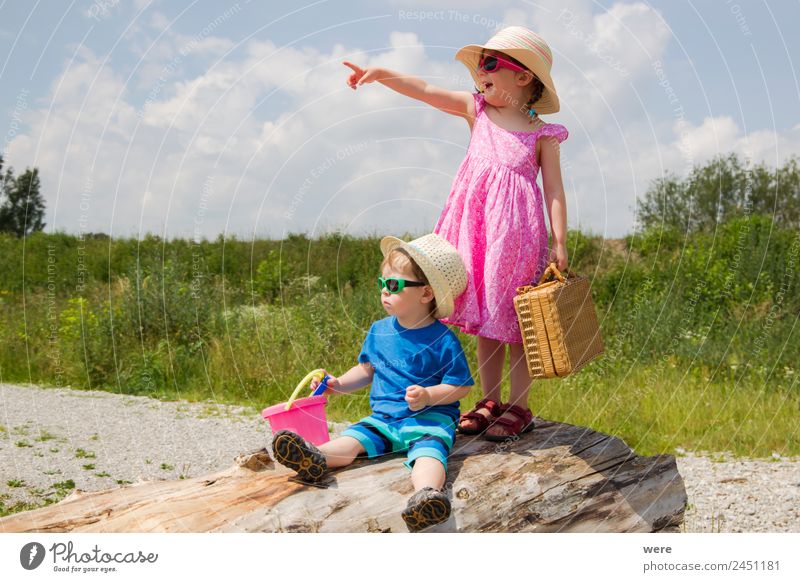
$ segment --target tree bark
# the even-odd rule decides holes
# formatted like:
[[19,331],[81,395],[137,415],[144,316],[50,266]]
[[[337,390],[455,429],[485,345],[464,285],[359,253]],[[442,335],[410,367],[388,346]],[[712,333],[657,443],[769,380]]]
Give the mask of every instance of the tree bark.
[[[673,456],[638,457],[622,440],[585,428],[536,419],[536,430],[510,443],[493,443],[474,437],[458,436],[450,458],[447,485],[454,510],[449,520],[428,531],[493,532],[636,532],[675,531],[682,522],[687,496]],[[400,514],[413,490],[404,455],[391,455],[378,460],[359,460],[347,468],[336,470],[320,488],[292,481],[292,472],[274,464],[264,452],[240,457],[232,468],[208,476],[177,481],[146,482],[105,491],[87,493],[77,492],[58,504],[0,519],[0,532],[407,532]]]

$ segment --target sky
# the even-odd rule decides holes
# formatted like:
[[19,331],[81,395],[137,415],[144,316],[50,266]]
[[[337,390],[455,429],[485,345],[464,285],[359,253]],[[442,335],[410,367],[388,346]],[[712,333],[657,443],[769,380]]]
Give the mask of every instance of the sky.
[[223,236],[283,238],[291,232],[315,236],[335,230],[354,235],[421,234],[433,230],[470,139],[467,123],[374,83],[352,91],[345,84],[349,71],[341,61],[389,68],[453,90],[473,90],[469,73],[453,56],[462,45],[485,42],[502,26],[523,25],[541,34],[554,50],[553,76],[562,110],[542,118],[570,130],[560,150],[569,227],[615,239],[635,231],[634,208],[653,180],[667,174],[681,176],[719,154],[737,153],[742,159],[777,167],[800,152],[800,85],[792,57],[800,55],[800,38],[791,30],[800,17],[800,2],[749,1],[429,0],[318,0],[310,3],[118,0],[0,0],[0,147],[6,164],[20,174],[26,167],[38,167],[47,208],[45,231],[207,239]]

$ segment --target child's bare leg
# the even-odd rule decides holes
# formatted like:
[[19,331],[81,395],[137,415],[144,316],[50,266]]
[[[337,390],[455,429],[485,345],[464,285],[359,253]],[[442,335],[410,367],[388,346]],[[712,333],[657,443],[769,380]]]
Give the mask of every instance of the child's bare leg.
[[419,457],[414,462],[411,475],[413,485],[416,492],[426,487],[430,487],[439,490],[444,486],[446,475],[444,467],[440,461],[432,457]]
[[[478,354],[479,372],[483,397],[501,403],[501,389],[502,373],[505,356],[505,347],[503,343],[492,339],[478,336]],[[459,423],[460,429],[466,431],[476,431],[480,429],[478,422],[473,419],[462,419]],[[489,409],[482,407],[475,411],[488,419],[492,419],[492,415]]]
[[523,408],[528,408],[528,400],[531,383],[531,379],[528,373],[527,364],[525,358],[524,349],[522,344],[509,344],[510,376],[511,389],[509,403],[515,405],[520,406]]
[[441,490],[445,483],[446,472],[443,463],[436,458],[420,456],[414,461],[412,472],[412,482],[416,492],[410,497],[406,506],[401,515],[410,531],[415,532],[447,520],[451,513],[451,505],[447,494]]
[[[523,346],[519,344],[509,344],[510,375],[511,389],[508,405],[528,409],[528,401],[531,380],[528,374]],[[516,410],[506,410],[500,417],[496,423],[489,427],[486,433],[486,438],[493,440],[501,440],[517,434],[517,430],[529,430],[533,427],[529,424],[521,426],[517,429],[516,427],[520,421],[525,422],[528,413],[518,414]],[[514,429],[501,423],[500,420],[506,420],[514,423]]]
[[343,467],[352,463],[356,456],[365,451],[365,449],[357,439],[349,436],[341,436],[319,446],[319,450],[324,454],[328,467],[331,468]]
[[[477,353],[478,359],[480,380],[484,397],[499,402],[501,401],[501,386],[503,366],[505,358],[505,345],[500,341],[479,336],[477,344]],[[487,410],[485,416],[489,416]]]

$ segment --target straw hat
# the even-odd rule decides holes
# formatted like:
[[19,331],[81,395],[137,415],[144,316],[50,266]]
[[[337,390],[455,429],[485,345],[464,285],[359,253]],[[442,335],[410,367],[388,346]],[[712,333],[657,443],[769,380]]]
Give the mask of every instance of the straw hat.
[[389,236],[385,237],[381,240],[380,247],[385,258],[393,249],[402,248],[407,252],[419,266],[427,278],[435,296],[437,308],[433,315],[437,319],[444,318],[452,314],[454,307],[454,300],[466,289],[467,277],[465,266],[455,247],[443,238],[435,234],[428,234],[407,243],[395,237]]
[[533,105],[539,114],[558,112],[560,108],[559,101],[553,81],[550,74],[553,59],[550,47],[542,37],[526,28],[518,26],[511,26],[503,29],[496,33],[485,45],[467,45],[458,51],[455,58],[466,65],[476,84],[480,84],[477,71],[481,53],[484,49],[489,49],[499,51],[513,58],[521,63],[541,80],[544,85],[544,90],[540,99]]

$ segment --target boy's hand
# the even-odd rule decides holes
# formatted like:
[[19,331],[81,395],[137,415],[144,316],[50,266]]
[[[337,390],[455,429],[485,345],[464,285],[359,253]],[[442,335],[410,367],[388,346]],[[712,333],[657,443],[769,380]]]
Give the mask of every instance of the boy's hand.
[[405,398],[411,411],[415,411],[419,410],[429,405],[430,405],[430,393],[423,387],[417,385],[414,385],[407,387]]
[[367,83],[378,81],[380,80],[382,73],[381,69],[373,67],[374,68],[363,69],[352,63],[345,61],[342,63],[354,71],[348,78],[347,83],[349,87],[355,90],[357,87]]
[[[327,386],[326,390],[321,395],[330,395],[334,392],[341,387],[339,380],[335,377],[329,374],[329,378],[327,382]],[[318,387],[321,382],[321,379],[313,378],[310,384],[311,392],[312,392]],[[328,374],[327,372],[323,370],[323,374]]]

